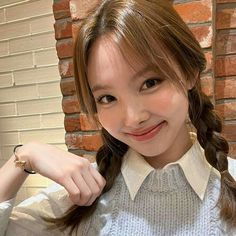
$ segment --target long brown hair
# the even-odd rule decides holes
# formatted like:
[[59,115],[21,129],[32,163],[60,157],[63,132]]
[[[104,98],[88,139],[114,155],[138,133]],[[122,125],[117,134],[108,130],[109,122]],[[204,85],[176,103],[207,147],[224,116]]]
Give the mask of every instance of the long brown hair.
[[[221,211],[221,217],[232,226],[236,226],[236,186],[234,180],[228,171],[228,165],[227,156],[229,149],[228,144],[224,138],[220,135],[222,128],[221,120],[214,111],[214,107],[208,97],[201,91],[200,80],[200,75],[204,70],[206,66],[206,60],[202,49],[190,30],[177,13],[170,2],[166,0],[104,0],[88,13],[88,17],[83,21],[75,41],[74,54],[74,68],[77,91],[79,100],[83,111],[93,117],[96,113],[96,106],[87,79],[87,66],[91,48],[96,40],[105,36],[116,43],[125,59],[132,65],[139,61],[149,61],[153,66],[154,70],[158,68],[164,76],[172,81],[178,86],[180,79],[172,66],[172,60],[176,63],[187,81],[193,81],[195,85],[192,89],[188,91],[189,107],[189,115],[191,120],[197,131],[197,137],[199,142],[205,151],[206,160],[221,173],[221,191],[219,200],[219,204]],[[115,179],[121,170],[122,159],[128,148],[127,145],[114,138],[105,129],[101,129],[101,133],[104,143],[98,152],[96,158],[98,169],[101,174],[106,180],[106,185],[101,195],[111,189]],[[91,216],[96,208],[99,198],[90,206],[74,206],[60,218],[47,220],[63,230],[70,226],[71,232],[77,229],[81,221]]]

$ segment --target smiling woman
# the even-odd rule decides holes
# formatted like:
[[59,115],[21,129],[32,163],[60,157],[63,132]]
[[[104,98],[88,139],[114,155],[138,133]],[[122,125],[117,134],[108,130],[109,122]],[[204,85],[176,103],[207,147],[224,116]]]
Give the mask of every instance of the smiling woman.
[[[119,51],[112,42],[103,38],[95,43],[90,51],[90,56],[88,62],[88,81],[94,96],[97,110],[96,111],[98,119],[102,127],[111,135],[129,146],[146,157],[147,162],[151,156],[156,161],[155,168],[163,167],[167,163],[178,160],[186,151],[191,146],[191,142],[185,122],[188,110],[188,97],[186,96],[187,90],[184,92],[174,86],[173,83],[162,75],[152,71],[150,67],[137,64],[134,69],[128,64]],[[144,68],[140,73],[139,68]],[[179,80],[184,80],[182,76]],[[153,157],[158,155],[158,159]],[[99,84],[99,90],[97,89]]]
[[[101,134],[104,142],[96,157],[96,165],[92,165],[86,160],[44,144],[32,143],[24,145],[17,150],[17,157],[26,163],[26,170],[32,169],[64,186],[46,190],[40,197],[41,201],[29,200],[14,210],[6,231],[9,235],[21,230],[22,234],[30,229],[29,222],[34,222],[36,229],[49,235],[75,234],[80,235],[120,235],[124,236],[136,235],[140,236],[147,235],[231,235],[236,233],[236,183],[228,170],[228,159],[231,166],[236,164],[227,156],[229,147],[227,141],[221,136],[222,124],[209,98],[201,91],[200,76],[206,66],[205,56],[197,40],[169,2],[165,0],[104,0],[94,8],[83,22],[75,42],[74,55],[75,75],[77,90],[83,112],[87,113],[92,119],[102,127]],[[12,166],[14,157],[1,169],[0,177],[6,175],[9,184],[15,185],[10,195],[6,183],[0,193],[0,200],[6,200],[15,194],[18,184],[27,176]],[[189,123],[197,133],[189,132]],[[47,215],[43,214],[47,209]]]
[[[205,200],[194,210],[185,214],[174,209],[176,216],[190,216],[200,210],[198,218],[203,219],[203,215],[210,213],[212,217],[205,226],[201,226],[202,234],[213,232],[218,233],[216,227],[222,232],[226,230],[224,222],[233,227],[236,226],[235,217],[236,211],[235,196],[235,182],[227,170],[227,161],[228,145],[226,141],[220,134],[222,128],[221,121],[214,111],[214,107],[208,97],[201,91],[200,80],[200,75],[206,66],[206,60],[199,44],[186,25],[167,1],[105,1],[93,11],[89,15],[82,25],[76,41],[74,58],[76,81],[80,103],[84,111],[101,124],[104,145],[98,153],[97,158],[99,172],[104,176],[107,182],[103,194],[116,187],[115,181],[121,170],[129,189],[129,182],[122,170],[127,169],[125,160],[130,158],[128,148],[139,154],[151,167],[164,169],[171,163],[180,164],[187,180],[189,175],[188,171],[195,156],[202,157],[204,161],[193,170],[197,179],[205,175],[205,180],[198,186],[205,186],[200,194],[195,186],[196,182],[189,181],[190,186],[199,193],[200,199],[205,194]],[[93,205],[83,212],[81,208],[72,208],[68,215],[55,221],[58,226],[74,225],[71,220],[73,216],[82,214],[85,218],[92,215],[100,205],[101,198],[96,200]],[[174,232],[180,235],[184,232],[168,228],[170,222],[176,222],[177,217],[170,220],[168,213],[167,218],[159,219],[152,234],[165,234],[170,235]],[[221,176],[221,192],[207,192],[212,186],[219,188],[218,176],[213,177],[216,168]],[[198,133],[195,138],[189,134],[186,125],[188,118]],[[189,234],[196,232],[190,225],[204,223],[193,220],[191,224],[180,220],[182,225],[186,225]],[[207,202],[211,198],[212,194],[217,197],[212,201],[214,206],[218,203],[219,209],[215,212],[210,212],[214,207],[209,206]],[[153,66],[144,74],[140,73],[133,78],[135,74],[150,64]],[[219,214],[223,222],[217,222],[218,226],[213,226],[209,222],[215,221]],[[146,168],[144,163],[142,167],[134,169],[137,174]],[[183,198],[177,198],[177,209]],[[193,150],[198,143],[201,151]],[[184,209],[194,209],[188,203]],[[119,215],[113,222],[121,222]],[[166,228],[162,226],[163,221],[168,222]],[[215,168],[210,171],[203,171],[209,169],[209,165]],[[154,205],[160,207],[157,198]],[[191,157],[187,154],[191,152],[196,153]],[[134,225],[130,225],[130,229],[135,229]],[[99,232],[103,230],[94,226]],[[76,219],[82,221],[83,216]],[[203,208],[208,210],[202,212]],[[91,225],[91,221],[86,222]]]

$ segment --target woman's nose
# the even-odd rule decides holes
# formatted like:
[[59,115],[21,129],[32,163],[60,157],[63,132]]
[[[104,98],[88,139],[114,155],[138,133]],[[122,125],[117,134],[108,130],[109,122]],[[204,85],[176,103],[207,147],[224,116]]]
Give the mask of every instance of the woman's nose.
[[126,104],[125,109],[123,114],[124,116],[124,120],[125,126],[130,127],[136,128],[141,124],[148,120],[150,116],[150,114],[148,110],[142,104],[138,102],[132,102],[130,101]]

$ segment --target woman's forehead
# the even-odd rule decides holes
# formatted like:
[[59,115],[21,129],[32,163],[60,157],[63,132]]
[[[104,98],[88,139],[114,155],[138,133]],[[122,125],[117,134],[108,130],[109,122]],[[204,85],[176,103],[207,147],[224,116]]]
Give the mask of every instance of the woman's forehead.
[[128,47],[124,47],[124,43],[123,45],[119,45],[113,40],[109,38],[104,38],[97,39],[94,43],[90,49],[88,59],[88,70],[90,69],[94,69],[94,67],[100,68],[98,67],[102,66],[104,69],[113,66],[119,66],[120,64],[128,66],[132,70],[135,72],[142,70],[142,68],[146,68],[147,67],[151,70],[158,69],[157,65],[152,63],[151,61],[146,58],[142,57],[129,48]]
[[173,73],[177,75],[180,79],[184,77],[178,64],[171,53],[165,52],[165,58],[162,56],[157,56],[157,61],[152,61],[151,59],[139,54],[129,47],[124,43],[118,45],[112,37],[103,36],[97,39],[93,44],[90,49],[88,60],[87,70],[88,78],[101,74],[103,74],[105,70],[108,74],[113,72],[118,73],[121,71],[116,72],[115,68],[116,69],[123,70],[124,66],[128,71],[128,67],[132,74],[141,71],[145,68],[148,68],[148,70],[156,72],[165,77],[173,77]]

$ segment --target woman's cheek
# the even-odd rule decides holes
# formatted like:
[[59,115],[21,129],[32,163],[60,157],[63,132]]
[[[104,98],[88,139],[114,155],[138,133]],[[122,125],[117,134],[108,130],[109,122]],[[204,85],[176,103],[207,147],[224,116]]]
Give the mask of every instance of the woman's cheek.
[[[155,95],[151,97],[147,103],[146,107],[149,107],[151,112],[152,110],[153,112],[151,113],[157,113],[161,116],[165,116],[171,108],[173,101],[173,95],[171,91],[167,90],[166,91],[162,91]],[[153,110],[154,108],[154,112]]]
[[116,119],[115,121],[116,114],[115,116],[114,112],[109,111],[109,109],[99,109],[97,115],[98,113],[98,119],[101,124],[107,131],[111,130],[112,127],[115,127]]

